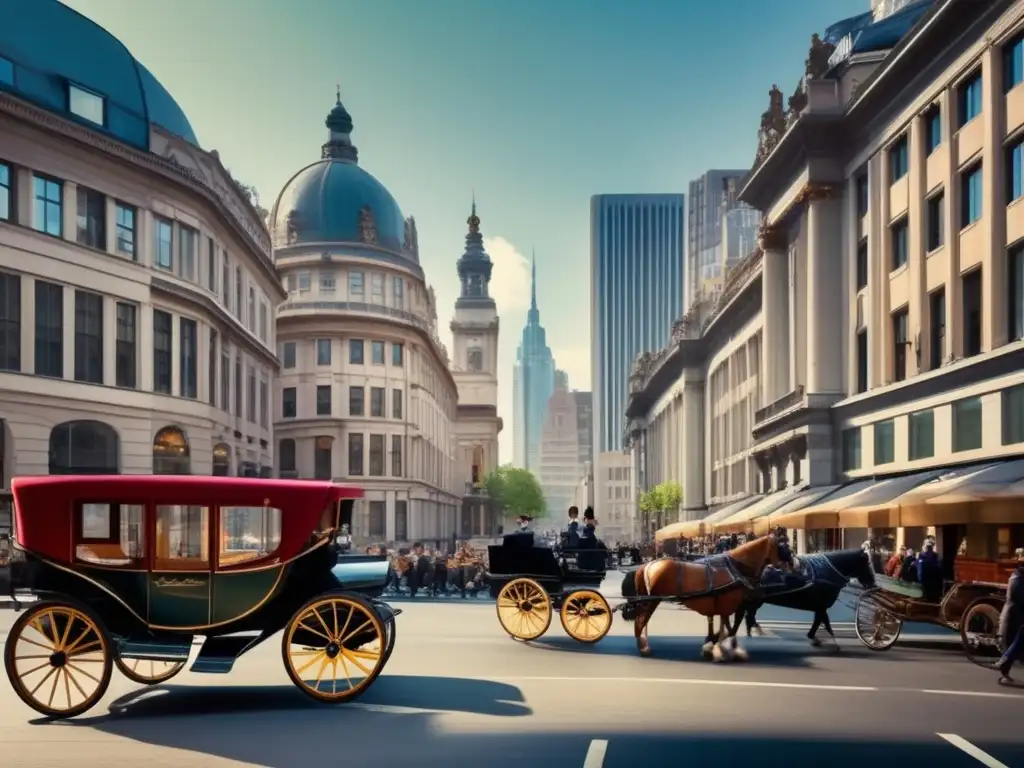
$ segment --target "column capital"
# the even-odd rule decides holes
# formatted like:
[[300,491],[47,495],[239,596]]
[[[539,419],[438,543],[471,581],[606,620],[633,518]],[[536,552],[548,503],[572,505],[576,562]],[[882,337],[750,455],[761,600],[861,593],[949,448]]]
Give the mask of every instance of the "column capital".
[[780,227],[768,225],[763,223],[757,228],[757,239],[758,245],[763,252],[770,251],[785,251],[788,247],[788,233]]
[[815,182],[808,182],[803,188],[799,196],[800,202],[812,202],[820,200],[834,200],[840,198],[840,189],[838,185]]

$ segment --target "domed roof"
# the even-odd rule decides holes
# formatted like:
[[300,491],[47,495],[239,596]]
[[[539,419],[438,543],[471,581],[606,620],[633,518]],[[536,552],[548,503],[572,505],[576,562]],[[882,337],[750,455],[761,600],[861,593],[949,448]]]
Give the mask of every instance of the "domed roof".
[[322,148],[322,159],[302,169],[287,182],[279,196],[272,212],[276,247],[283,247],[330,243],[358,244],[374,247],[367,250],[369,255],[376,249],[382,249],[415,260],[415,238],[396,201],[387,189],[371,174],[358,165],[358,153],[350,138],[352,119],[341,103],[340,96],[325,123],[329,129],[329,140]]
[[0,56],[14,64],[14,77],[7,81],[0,65],[0,89],[6,89],[53,112],[68,114],[66,82],[92,91],[105,98],[105,130],[125,142],[148,150],[150,123],[155,124],[198,146],[198,142],[186,115],[166,90],[118,39],[89,19],[55,0],[3,0],[0,4]]

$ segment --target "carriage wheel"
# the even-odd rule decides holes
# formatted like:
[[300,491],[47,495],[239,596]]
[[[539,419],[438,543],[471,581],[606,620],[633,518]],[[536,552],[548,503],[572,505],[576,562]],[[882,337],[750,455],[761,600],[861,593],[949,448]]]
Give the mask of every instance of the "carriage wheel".
[[333,594],[312,599],[299,609],[288,622],[282,640],[282,653],[286,670],[293,683],[306,694],[320,702],[337,703],[352,700],[369,688],[384,666],[388,653],[387,629],[371,603],[354,594]]
[[612,614],[610,606],[604,597],[598,592],[590,590],[580,590],[570,593],[561,604],[560,617],[562,625],[567,634],[580,643],[591,644],[598,642],[606,636],[612,625]]
[[110,641],[99,621],[87,607],[76,604],[53,601],[41,601],[26,609],[15,622],[8,635],[4,653],[5,669],[17,695],[28,706],[47,717],[56,719],[73,717],[87,711],[103,697],[110,683],[112,672],[112,657]]
[[167,681],[174,677],[184,669],[186,662],[178,662],[144,659],[123,659],[117,654],[113,660],[115,665],[122,674],[134,682],[145,685],[156,685]]
[[395,646],[397,634],[397,624],[395,618],[393,616],[385,622],[386,640],[386,645],[383,657],[382,666],[388,662],[391,656]]
[[884,651],[890,649],[898,639],[903,625],[903,620],[891,612],[879,606],[869,597],[862,594],[857,601],[855,617],[855,628],[857,636],[865,646],[874,651]]
[[529,641],[538,639],[547,631],[551,624],[553,609],[551,599],[542,586],[532,578],[517,578],[507,583],[501,590],[497,598],[496,605],[498,620],[503,629],[514,639]]
[[999,629],[1000,609],[990,598],[982,597],[971,602],[965,610],[960,623],[960,631],[962,646],[969,660],[976,664],[984,666],[991,664],[1001,656]]

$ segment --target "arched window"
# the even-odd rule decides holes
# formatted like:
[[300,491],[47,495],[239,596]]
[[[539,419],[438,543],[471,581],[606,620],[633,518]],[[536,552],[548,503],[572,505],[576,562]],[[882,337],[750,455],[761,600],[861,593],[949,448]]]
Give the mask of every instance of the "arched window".
[[167,426],[158,432],[153,443],[153,474],[177,475],[191,474],[190,457],[190,450],[185,433],[179,427]]
[[473,447],[472,464],[472,481],[474,486],[482,482],[484,473],[484,451],[482,446],[477,445]]
[[228,476],[230,472],[231,454],[231,450],[230,446],[224,443],[217,443],[213,449],[213,470],[212,474],[215,476]]
[[296,472],[296,447],[294,439],[283,439],[279,441],[278,452],[278,464],[280,472]]
[[50,434],[49,451],[49,472],[53,475],[80,474],[119,474],[119,439],[116,431],[105,423],[93,421],[73,421],[63,423],[53,428]]

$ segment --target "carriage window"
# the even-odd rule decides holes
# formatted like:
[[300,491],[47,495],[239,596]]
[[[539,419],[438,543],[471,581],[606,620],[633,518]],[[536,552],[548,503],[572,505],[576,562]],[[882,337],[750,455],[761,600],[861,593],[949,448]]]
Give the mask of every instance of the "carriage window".
[[270,507],[221,507],[221,519],[219,562],[220,567],[230,567],[271,555],[279,548],[281,540],[281,510]]
[[184,570],[207,569],[210,563],[209,542],[209,508],[200,506],[165,505],[156,507],[156,550],[153,570]]
[[141,567],[145,557],[144,536],[144,507],[140,505],[101,503],[80,504],[80,529],[76,542],[75,558],[83,562],[110,567]]

